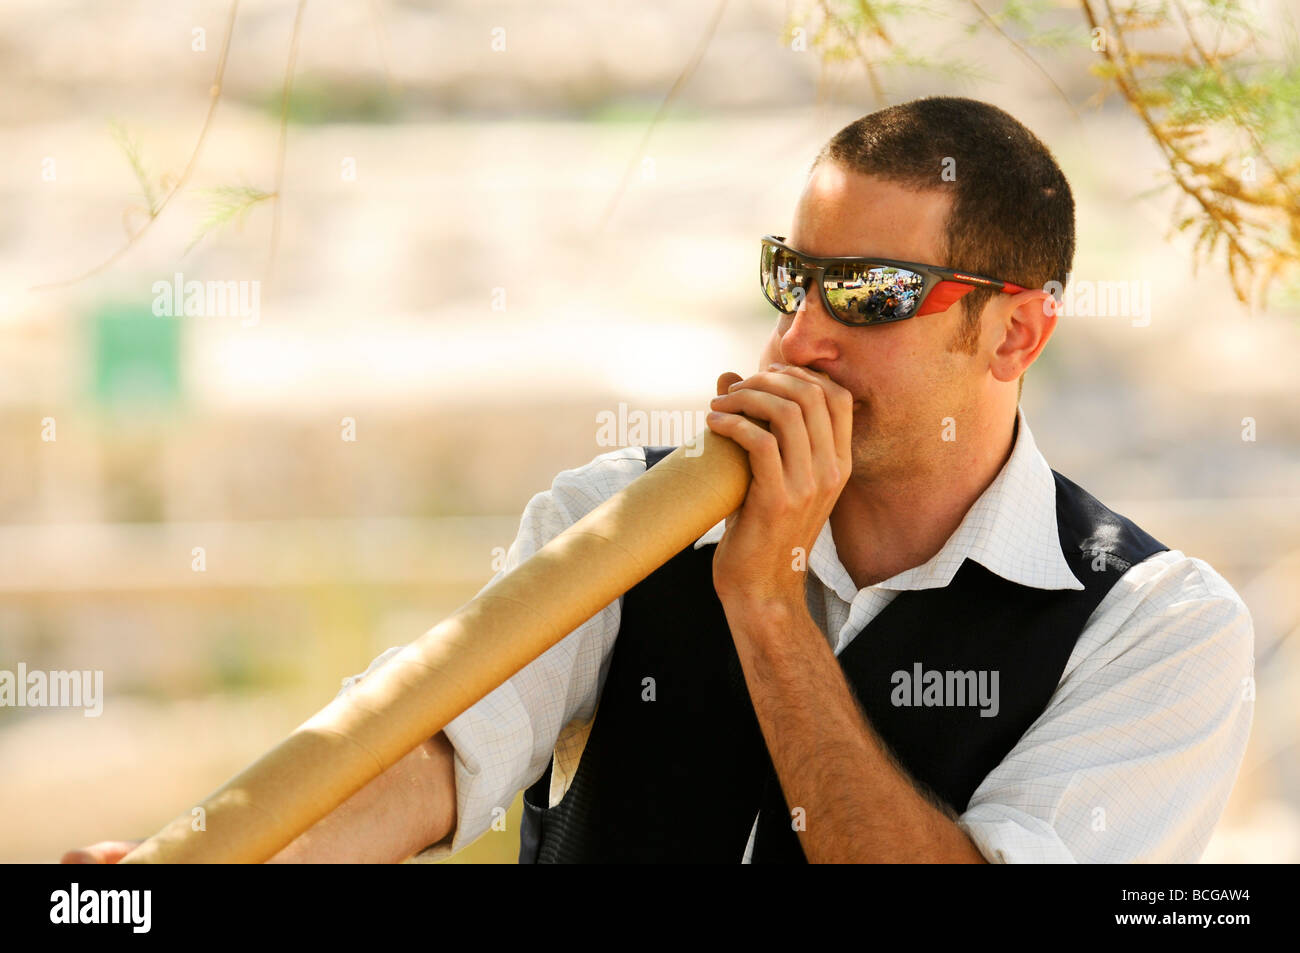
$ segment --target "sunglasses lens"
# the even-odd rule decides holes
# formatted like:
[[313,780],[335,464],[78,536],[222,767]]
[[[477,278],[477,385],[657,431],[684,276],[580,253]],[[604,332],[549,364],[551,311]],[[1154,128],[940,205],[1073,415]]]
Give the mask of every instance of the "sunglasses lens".
[[762,249],[760,276],[764,293],[771,304],[783,313],[791,314],[796,312],[805,297],[807,274],[800,266],[798,260],[786,250],[764,243]]
[[826,296],[839,320],[853,324],[869,324],[908,318],[916,312],[924,291],[925,279],[921,274],[908,270],[885,266],[865,267],[850,263],[828,267],[824,277]]

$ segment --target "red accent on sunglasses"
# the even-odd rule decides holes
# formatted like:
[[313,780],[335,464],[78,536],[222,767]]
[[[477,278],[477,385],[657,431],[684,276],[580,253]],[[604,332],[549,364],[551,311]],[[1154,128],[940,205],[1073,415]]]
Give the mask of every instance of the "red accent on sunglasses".
[[962,297],[972,290],[974,286],[954,281],[940,281],[931,291],[918,311],[917,316],[946,311]]
[[[977,285],[961,283],[957,281],[945,280],[936,284],[917,313],[918,316],[946,311],[965,295],[974,289]],[[1003,282],[998,291],[1005,293],[1019,293],[1027,289],[1009,282]],[[954,276],[960,278],[974,278],[971,276],[954,272]],[[982,287],[993,287],[980,282]]]

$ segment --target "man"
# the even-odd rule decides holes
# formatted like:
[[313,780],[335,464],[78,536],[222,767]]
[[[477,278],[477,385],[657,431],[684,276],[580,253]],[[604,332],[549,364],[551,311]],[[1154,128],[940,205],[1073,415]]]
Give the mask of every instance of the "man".
[[[1250,732],[1253,632],[1246,606],[1211,566],[1164,546],[1047,466],[1017,405],[1023,377],[1056,327],[1048,282],[1067,280],[1075,247],[1071,189],[1045,146],[1004,111],[968,99],[930,98],[871,113],[842,130],[817,155],[787,237],[763,240],[760,277],[778,318],[754,375],[723,374],[707,425],[749,451],[754,482],[738,511],[510,680],[288,847],[277,860],[398,860],[420,849],[431,858],[459,849],[489,828],[527,787],[521,861],[1195,861],[1201,854],[1230,792]],[[626,447],[565,473],[527,505],[505,572],[660,459],[666,449]],[[869,299],[899,268],[919,291],[915,306],[900,315]],[[867,274],[859,291],[841,287],[855,273]]]

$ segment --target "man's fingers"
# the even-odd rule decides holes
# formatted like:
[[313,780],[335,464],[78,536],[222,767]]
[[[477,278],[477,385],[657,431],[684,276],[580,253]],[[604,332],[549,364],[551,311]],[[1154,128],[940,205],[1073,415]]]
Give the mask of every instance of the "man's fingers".
[[60,859],[60,864],[115,864],[138,846],[142,841],[104,841],[89,846],[68,851]]
[[851,461],[851,441],[854,398],[851,392],[831,379],[827,374],[799,366],[787,365],[782,373],[806,381],[819,388],[823,396],[827,412],[828,431],[824,432],[819,428],[815,434],[810,423],[810,431],[816,448],[818,438],[827,439],[841,465],[849,465]]
[[810,492],[813,488],[813,465],[811,443],[802,408],[797,402],[758,389],[740,388],[714,399],[710,406],[716,411],[743,414],[756,420],[767,421],[777,440],[780,459],[783,465],[784,483],[797,493]]
[[[752,390],[774,394],[799,404],[815,462],[829,463],[826,454],[833,458],[838,470],[845,470],[848,462],[852,421],[853,399],[851,393],[822,374],[800,367],[785,364],[780,370],[760,372],[731,386],[731,394]],[[817,479],[828,480],[831,474],[818,472]],[[728,410],[732,407],[718,407]]]
[[707,426],[716,433],[730,438],[749,453],[752,474],[755,482],[764,486],[779,487],[783,481],[782,465],[777,439],[772,433],[738,414],[713,412],[706,418]]

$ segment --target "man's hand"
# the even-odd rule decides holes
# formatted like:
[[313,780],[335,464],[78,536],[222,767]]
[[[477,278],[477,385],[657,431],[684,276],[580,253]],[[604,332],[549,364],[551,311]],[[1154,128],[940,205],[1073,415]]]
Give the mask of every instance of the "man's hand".
[[[801,608],[805,606],[805,574],[795,568],[797,548],[808,554],[851,474],[852,394],[825,375],[800,367],[774,364],[744,380],[732,372],[721,375],[707,424],[713,432],[729,437],[748,452],[753,478],[743,505],[727,519],[727,529],[715,553],[713,568],[714,586],[723,604],[755,606],[778,604]],[[767,422],[767,430],[754,421]]]

